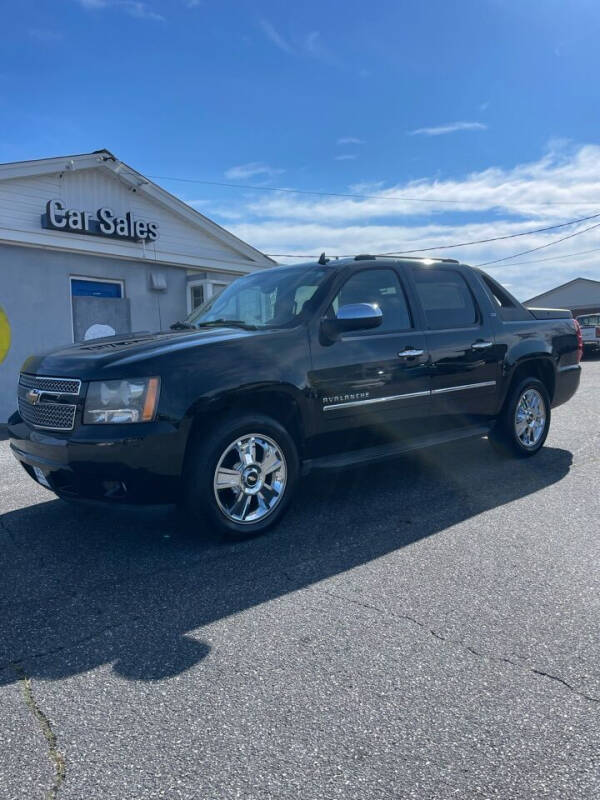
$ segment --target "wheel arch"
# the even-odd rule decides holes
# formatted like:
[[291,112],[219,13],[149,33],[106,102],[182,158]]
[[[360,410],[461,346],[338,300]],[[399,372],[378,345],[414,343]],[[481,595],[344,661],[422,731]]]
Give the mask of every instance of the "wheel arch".
[[550,356],[538,354],[533,356],[525,357],[516,362],[509,374],[503,399],[502,407],[504,407],[512,389],[516,384],[529,377],[536,378],[542,382],[545,386],[552,404],[556,387],[556,371],[554,363]]
[[231,389],[216,397],[199,401],[190,408],[187,415],[190,419],[190,427],[186,450],[198,432],[208,426],[212,427],[222,419],[254,413],[270,417],[278,422],[287,430],[296,445],[299,457],[302,458],[304,446],[305,426],[303,411],[303,396],[297,388],[287,384],[272,384]]

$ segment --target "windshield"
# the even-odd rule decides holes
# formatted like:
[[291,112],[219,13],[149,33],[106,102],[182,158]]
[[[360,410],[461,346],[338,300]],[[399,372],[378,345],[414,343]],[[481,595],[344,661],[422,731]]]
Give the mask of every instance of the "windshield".
[[191,313],[185,323],[196,327],[224,322],[233,322],[251,327],[285,327],[296,323],[326,276],[332,272],[331,268],[323,266],[270,268],[238,279]]

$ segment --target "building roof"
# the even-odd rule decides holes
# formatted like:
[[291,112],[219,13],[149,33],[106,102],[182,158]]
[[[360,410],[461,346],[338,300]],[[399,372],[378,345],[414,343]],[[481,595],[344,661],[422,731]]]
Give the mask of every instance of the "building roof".
[[543,299],[548,295],[553,294],[559,290],[581,283],[587,283],[600,290],[600,281],[581,277],[577,277],[565,283],[559,285],[548,290],[525,301],[524,304],[527,305]]
[[[238,258],[233,257],[234,266],[242,265],[248,268],[262,268],[274,265],[275,261],[231,233],[158,185],[118,158],[106,148],[88,153],[0,164],[0,182],[13,179],[22,179],[94,169],[102,171],[116,179],[139,196],[143,197],[164,208],[218,243],[236,254]],[[226,259],[219,265],[219,259],[212,259],[216,263],[203,266],[227,268]],[[192,258],[182,259],[182,266],[202,266],[194,263]],[[17,237],[4,236],[2,232],[2,223],[0,220],[0,239],[18,241]]]

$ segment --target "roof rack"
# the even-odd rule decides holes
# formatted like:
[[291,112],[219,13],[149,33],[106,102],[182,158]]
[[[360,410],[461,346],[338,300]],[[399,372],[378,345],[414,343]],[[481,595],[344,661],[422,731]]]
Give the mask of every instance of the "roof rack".
[[433,257],[405,255],[401,256],[380,256],[369,254],[360,254],[353,257],[355,261],[377,260],[377,258],[394,258],[400,260],[423,260],[457,264],[461,262],[457,259],[449,258]]

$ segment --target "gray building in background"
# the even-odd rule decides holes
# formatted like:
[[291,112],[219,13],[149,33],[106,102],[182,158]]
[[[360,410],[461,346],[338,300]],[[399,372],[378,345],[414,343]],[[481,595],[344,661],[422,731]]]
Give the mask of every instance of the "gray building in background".
[[525,306],[542,307],[566,308],[572,311],[574,317],[589,313],[600,312],[600,281],[586,278],[579,277],[536,296],[524,302]]
[[0,423],[5,422],[16,406],[15,396],[20,367],[27,356],[74,342],[131,331],[164,329],[188,313],[236,277],[269,266],[274,262],[104,150],[95,153],[0,165]]

